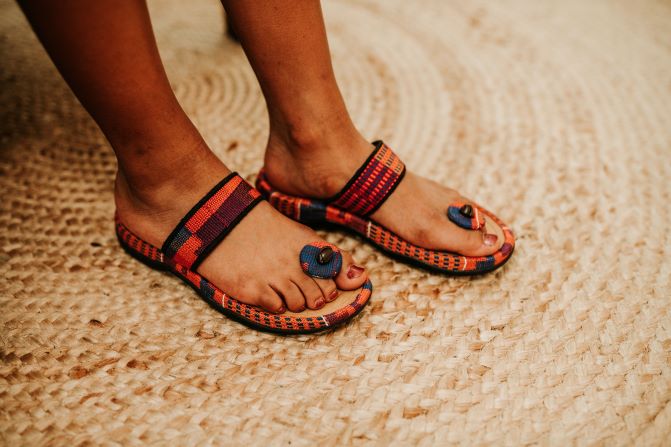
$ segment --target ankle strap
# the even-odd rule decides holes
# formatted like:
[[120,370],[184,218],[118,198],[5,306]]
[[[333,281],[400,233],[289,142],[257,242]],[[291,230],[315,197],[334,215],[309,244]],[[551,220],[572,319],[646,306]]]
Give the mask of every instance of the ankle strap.
[[331,204],[360,216],[367,216],[377,210],[391,194],[401,181],[405,173],[405,165],[391,149],[380,140],[374,142],[375,148],[369,157],[339,193],[327,200]]
[[174,229],[165,241],[161,249],[165,257],[191,270],[195,270],[198,266],[224,238],[262,199],[259,192],[251,186],[234,171],[222,180],[192,208]]

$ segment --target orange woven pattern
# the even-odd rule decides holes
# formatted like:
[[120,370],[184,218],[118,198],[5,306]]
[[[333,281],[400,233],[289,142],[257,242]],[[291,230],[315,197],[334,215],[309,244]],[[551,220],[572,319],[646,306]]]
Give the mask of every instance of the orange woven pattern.
[[219,183],[197,204],[193,208],[168,237],[163,245],[162,250],[166,255],[177,263],[189,268],[195,268],[236,224],[260,201],[260,194],[236,173],[232,173]]
[[364,216],[372,213],[387,199],[402,179],[405,169],[403,162],[396,156],[392,150],[381,141],[376,141],[374,150],[368,159],[353,177],[345,186],[342,191],[331,199],[326,200],[341,208],[349,211],[355,214]]

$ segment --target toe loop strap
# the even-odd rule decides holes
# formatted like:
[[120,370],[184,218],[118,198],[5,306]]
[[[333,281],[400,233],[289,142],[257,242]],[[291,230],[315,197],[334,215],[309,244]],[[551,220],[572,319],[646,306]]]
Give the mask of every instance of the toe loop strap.
[[477,207],[473,205],[461,202],[455,202],[448,207],[447,214],[450,221],[451,221],[460,227],[469,230],[480,230],[484,225],[485,221],[481,213]]
[[300,253],[300,263],[304,272],[313,277],[324,279],[328,279],[333,278],[338,275],[342,267],[342,255],[337,247],[331,244],[324,242],[314,242],[304,246]]

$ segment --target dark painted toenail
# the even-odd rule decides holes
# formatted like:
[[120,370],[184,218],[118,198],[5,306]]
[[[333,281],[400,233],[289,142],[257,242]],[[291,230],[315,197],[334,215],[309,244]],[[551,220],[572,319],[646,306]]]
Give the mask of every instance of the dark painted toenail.
[[328,301],[330,302],[336,299],[338,295],[338,290],[336,289],[330,293],[328,297]]
[[323,298],[319,298],[315,303],[315,307],[318,309],[323,307],[325,304],[325,302]]
[[472,218],[474,214],[472,206],[469,204],[464,204],[459,210],[460,213],[464,216],[470,218]]
[[347,277],[350,279],[357,278],[364,272],[364,268],[358,266],[353,264],[349,268],[347,273]]
[[280,314],[285,312],[286,310],[285,306],[283,304],[280,308],[275,311],[275,313]]
[[497,235],[493,234],[486,234],[484,237],[484,244],[488,246],[493,246],[496,242],[498,238]]
[[333,257],[334,253],[333,249],[332,248],[327,246],[328,247],[323,247],[319,252],[317,256],[317,262],[321,265],[325,265],[329,263]]

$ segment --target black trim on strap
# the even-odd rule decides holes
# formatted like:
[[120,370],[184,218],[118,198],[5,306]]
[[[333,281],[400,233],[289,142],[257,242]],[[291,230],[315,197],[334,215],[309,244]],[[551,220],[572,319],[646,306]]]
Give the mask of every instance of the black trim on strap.
[[361,165],[340,191],[333,196],[324,199],[320,199],[320,201],[327,202],[334,202],[338,200],[341,196],[347,192],[360,176],[366,168],[371,160],[375,156],[382,146],[384,144],[382,140],[377,140],[372,143],[374,147],[371,153]]
[[[202,262],[216,247],[254,207],[264,199],[254,188],[235,172],[232,172],[214,186],[180,221],[163,243],[161,250],[166,257],[186,267],[191,270],[195,270]],[[228,191],[219,197],[216,196],[226,187]],[[214,198],[211,204],[207,203]]]
[[396,182],[390,189],[387,193],[372,209],[365,213],[362,217],[368,217],[380,208],[393,193],[403,179],[406,173],[406,168],[404,164],[403,169]]
[[229,181],[239,173],[236,172],[231,172],[214,186],[206,195],[199,200],[174,228],[166,239],[161,247],[162,253],[167,253],[167,249],[179,232],[200,208]]
[[230,225],[215,238],[201,253],[191,267],[194,271],[219,244],[237,225],[256,205],[265,200],[261,195],[255,199],[232,221]]

